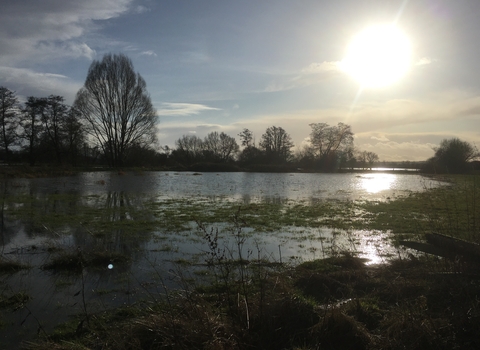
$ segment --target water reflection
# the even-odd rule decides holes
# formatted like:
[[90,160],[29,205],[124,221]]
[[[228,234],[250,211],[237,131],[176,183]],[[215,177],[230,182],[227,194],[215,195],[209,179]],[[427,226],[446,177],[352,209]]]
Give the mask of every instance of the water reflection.
[[[270,211],[268,215],[275,218],[284,214],[283,209],[285,204],[313,205],[325,201],[340,201],[361,198],[373,199],[385,197],[394,191],[417,191],[439,184],[416,175],[376,174],[358,176],[354,174],[307,174],[205,173],[199,176],[191,176],[186,173],[151,172],[140,176],[134,174],[121,176],[111,173],[86,173],[70,178],[38,179],[23,179],[2,183],[0,209],[0,255],[27,263],[34,268],[0,279],[1,290],[24,291],[32,297],[28,304],[30,312],[41,320],[44,328],[49,329],[47,322],[56,322],[66,319],[67,314],[79,312],[78,291],[84,288],[89,305],[99,304],[99,308],[113,307],[128,302],[133,294],[147,293],[146,284],[153,289],[162,284],[155,283],[154,275],[165,278],[175,261],[198,258],[201,262],[208,248],[195,231],[195,224],[184,226],[185,230],[178,229],[179,221],[191,219],[186,212],[199,204],[201,210],[209,210],[217,204],[237,202],[242,204],[261,203]],[[274,232],[249,231],[245,250],[279,261],[290,259],[304,260],[325,257],[328,251],[344,246],[357,251],[372,262],[381,262],[381,253],[392,247],[384,246],[386,234],[367,232],[334,233],[329,228],[283,227]],[[127,255],[129,263],[122,266],[114,262],[107,262],[99,268],[83,268],[81,276],[65,276],[39,269],[56,254],[49,249],[69,251],[79,249],[86,254],[101,251]],[[12,340],[25,339],[25,333],[34,334],[39,325],[30,317],[23,323],[26,329],[19,331],[19,326],[29,313],[23,309],[9,315],[2,312],[2,318],[9,325],[0,331],[0,338]]]
[[372,174],[367,176],[362,176],[360,184],[361,188],[368,192],[373,194],[378,193],[382,191],[386,191],[391,190],[396,179],[397,175],[391,174]]

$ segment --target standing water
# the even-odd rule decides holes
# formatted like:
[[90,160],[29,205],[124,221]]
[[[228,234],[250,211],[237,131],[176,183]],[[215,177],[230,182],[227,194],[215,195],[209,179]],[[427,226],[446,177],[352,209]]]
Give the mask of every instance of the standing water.
[[163,292],[164,288],[175,288],[180,266],[183,274],[202,268],[208,248],[201,227],[208,231],[219,227],[223,243],[232,253],[237,249],[227,235],[232,229],[231,217],[236,213],[241,217],[244,212],[241,229],[246,238],[243,247],[245,256],[264,258],[281,262],[296,262],[323,257],[335,246],[356,251],[372,263],[380,263],[384,254],[393,249],[389,244],[389,232],[358,230],[344,232],[316,224],[323,211],[301,220],[299,213],[307,212],[321,203],[338,204],[360,201],[385,201],[442,184],[415,174],[391,174],[379,173],[355,174],[199,173],[151,172],[123,175],[107,172],[97,172],[68,177],[5,180],[2,185],[2,194],[0,248],[2,261],[15,263],[25,267],[14,271],[0,271],[0,348],[16,348],[22,341],[33,339],[36,334],[48,334],[57,325],[75,314],[88,313],[130,304]]

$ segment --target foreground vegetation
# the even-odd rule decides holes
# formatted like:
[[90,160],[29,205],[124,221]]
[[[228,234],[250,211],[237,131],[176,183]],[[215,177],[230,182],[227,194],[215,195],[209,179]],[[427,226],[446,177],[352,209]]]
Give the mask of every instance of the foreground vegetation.
[[221,265],[211,266],[218,281],[208,286],[183,285],[180,291],[169,291],[162,297],[156,296],[145,303],[106,312],[88,315],[80,315],[59,327],[41,343],[29,345],[31,349],[285,349],[476,349],[480,344],[478,332],[480,321],[478,294],[480,285],[480,277],[474,274],[476,267],[434,259],[415,258],[392,261],[389,265],[366,267],[361,260],[347,253],[322,260],[309,262],[293,268],[277,268],[258,263],[225,262]]
[[[411,253],[407,259],[404,254],[389,258],[389,263],[379,266],[368,265],[353,252],[331,246],[329,258],[292,265],[260,257],[254,258],[245,251],[245,241],[252,232],[276,231],[281,227],[328,227],[345,231],[357,229],[394,233],[397,239],[422,239],[424,233],[438,232],[478,243],[480,236],[480,184],[475,176],[452,176],[443,179],[450,185],[379,202],[358,201],[354,202],[330,201],[312,203],[266,202],[245,204],[209,202],[201,201],[160,202],[146,199],[135,212],[134,207],[111,205],[120,198],[110,199],[106,207],[90,206],[104,199],[78,200],[72,208],[72,197],[67,194],[56,194],[46,199],[22,197],[5,198],[7,210],[15,201],[29,204],[12,206],[18,218],[27,219],[37,226],[43,224],[59,233],[66,221],[88,222],[93,235],[100,239],[109,234],[105,224],[121,226],[121,220],[111,222],[108,218],[131,217],[145,232],[164,225],[163,230],[189,230],[191,220],[197,219],[198,238],[206,242],[208,249],[200,263],[205,268],[201,278],[189,276],[180,264],[174,274],[179,288],[171,289],[160,283],[162,292],[124,308],[99,312],[84,311],[28,347],[34,349],[245,349],[473,349],[480,347],[480,337],[477,333],[480,326],[480,280],[477,263],[464,261],[460,256],[451,260]],[[58,252],[43,268],[67,267],[64,257],[73,262],[71,271],[79,271],[100,261],[103,265],[113,257],[87,251],[83,256]],[[27,302],[29,296],[4,296],[0,307]],[[76,214],[51,210],[58,201],[67,201]],[[125,219],[123,227],[133,243],[136,228]],[[223,245],[221,237],[229,235],[237,247],[233,250]],[[232,221],[229,229],[223,230],[215,228],[229,215]],[[121,255],[112,255],[117,262],[126,261]]]

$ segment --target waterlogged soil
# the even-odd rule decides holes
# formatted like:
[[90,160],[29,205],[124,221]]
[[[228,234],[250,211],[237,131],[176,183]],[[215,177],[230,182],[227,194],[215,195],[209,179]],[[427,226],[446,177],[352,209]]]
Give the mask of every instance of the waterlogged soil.
[[[75,314],[99,311],[133,304],[169,289],[178,288],[179,275],[200,279],[207,274],[206,263],[212,252],[211,239],[225,257],[293,264],[329,256],[346,250],[373,264],[385,262],[391,257],[406,254],[403,249],[395,246],[395,237],[412,237],[431,230],[432,217],[426,210],[429,206],[441,215],[443,209],[435,207],[436,201],[449,195],[450,184],[416,175],[394,174],[319,174],[175,173],[171,172],[117,173],[85,173],[70,177],[3,180],[0,196],[1,214],[0,305],[0,347],[16,347],[21,341],[31,339],[37,334],[48,334],[57,325]],[[448,228],[448,222],[443,222],[441,227]]]

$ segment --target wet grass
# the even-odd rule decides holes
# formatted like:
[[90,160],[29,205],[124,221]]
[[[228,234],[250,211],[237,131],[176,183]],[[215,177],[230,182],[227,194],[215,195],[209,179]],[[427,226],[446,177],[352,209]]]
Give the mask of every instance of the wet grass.
[[399,234],[406,233],[414,233],[421,234],[435,232],[473,241],[478,241],[480,237],[480,176],[450,176],[446,178],[451,185],[438,188],[432,188],[420,193],[411,193],[410,195],[386,202],[368,202],[358,205],[364,212],[363,217],[368,228],[391,232]]
[[181,232],[191,230],[196,220],[208,224],[220,224],[228,221],[231,214],[239,210],[242,216],[254,232],[275,232],[290,227],[307,228],[326,227],[343,230],[378,230],[386,232],[403,233],[425,232],[435,230],[444,232],[448,230],[461,237],[466,237],[472,231],[478,231],[480,221],[478,217],[480,198],[480,182],[474,177],[464,176],[448,177],[452,185],[439,188],[426,189],[421,193],[413,193],[390,200],[382,201],[341,201],[337,200],[303,201],[286,200],[282,201],[260,201],[247,204],[226,199],[193,198],[171,199],[157,199],[145,194],[127,196],[118,194],[80,196],[74,193],[52,194],[41,196],[32,196],[28,194],[16,194],[5,198],[6,207],[5,211],[14,218],[29,222],[35,227],[45,227],[60,234],[76,227],[82,227],[98,236],[107,234],[113,230],[121,230],[126,234],[135,234],[149,232]]
[[15,273],[21,270],[30,268],[26,265],[19,262],[8,259],[6,259],[2,257],[0,257],[0,274],[5,273]]
[[[275,232],[286,227],[299,228],[329,227],[335,230],[372,230],[419,237],[428,232],[440,232],[476,241],[480,236],[479,186],[477,177],[451,177],[448,187],[432,189],[381,202],[343,202],[339,201],[235,203],[231,202],[187,199],[159,201],[145,198],[141,207],[148,220],[139,222],[129,219],[136,208],[118,210],[109,208],[76,207],[82,222],[89,222],[92,235],[102,237],[109,228],[113,214],[121,216],[118,225],[126,224],[126,234],[147,229],[180,232],[192,229],[192,222],[202,223],[203,227],[194,237],[207,241],[210,251],[204,256],[205,264],[199,274],[207,284],[199,285],[199,280],[183,278],[181,290],[170,291],[127,309],[81,316],[62,326],[42,343],[33,345],[31,349],[161,349],[344,349],[475,349],[480,347],[480,278],[476,264],[426,257],[392,260],[382,266],[367,266],[355,254],[330,251],[333,255],[327,259],[310,261],[294,266],[237,256],[251,232]],[[86,253],[59,253],[51,256],[57,270],[69,265],[75,271],[83,266],[96,266],[95,259]],[[220,246],[220,237],[230,234],[239,247],[234,252]],[[298,230],[299,245],[313,238],[307,233]],[[189,260],[177,259],[179,269],[189,267]],[[223,229],[222,223],[231,220],[235,224],[233,230]],[[57,223],[46,216],[46,221],[54,228]],[[103,266],[107,260],[98,259],[98,265]],[[222,228],[217,231],[209,228],[216,225]]]
[[335,257],[303,263],[295,267],[285,265],[274,268],[256,265],[255,271],[249,270],[248,284],[237,274],[218,276],[226,279],[216,283],[200,286],[191,281],[187,289],[169,292],[160,298],[130,307],[91,315],[89,323],[81,318],[75,318],[60,327],[42,343],[31,345],[30,349],[164,349],[390,349],[476,349],[480,344],[478,329],[480,325],[480,277],[475,273],[477,266],[461,265],[457,262],[432,258],[416,258],[392,261],[386,266],[365,266],[362,260],[349,253],[339,253]]
[[24,304],[31,299],[30,298],[27,294],[22,292],[17,292],[19,293],[7,294],[3,294],[3,292],[0,296],[0,309],[10,308],[15,310],[21,308],[23,304]]

